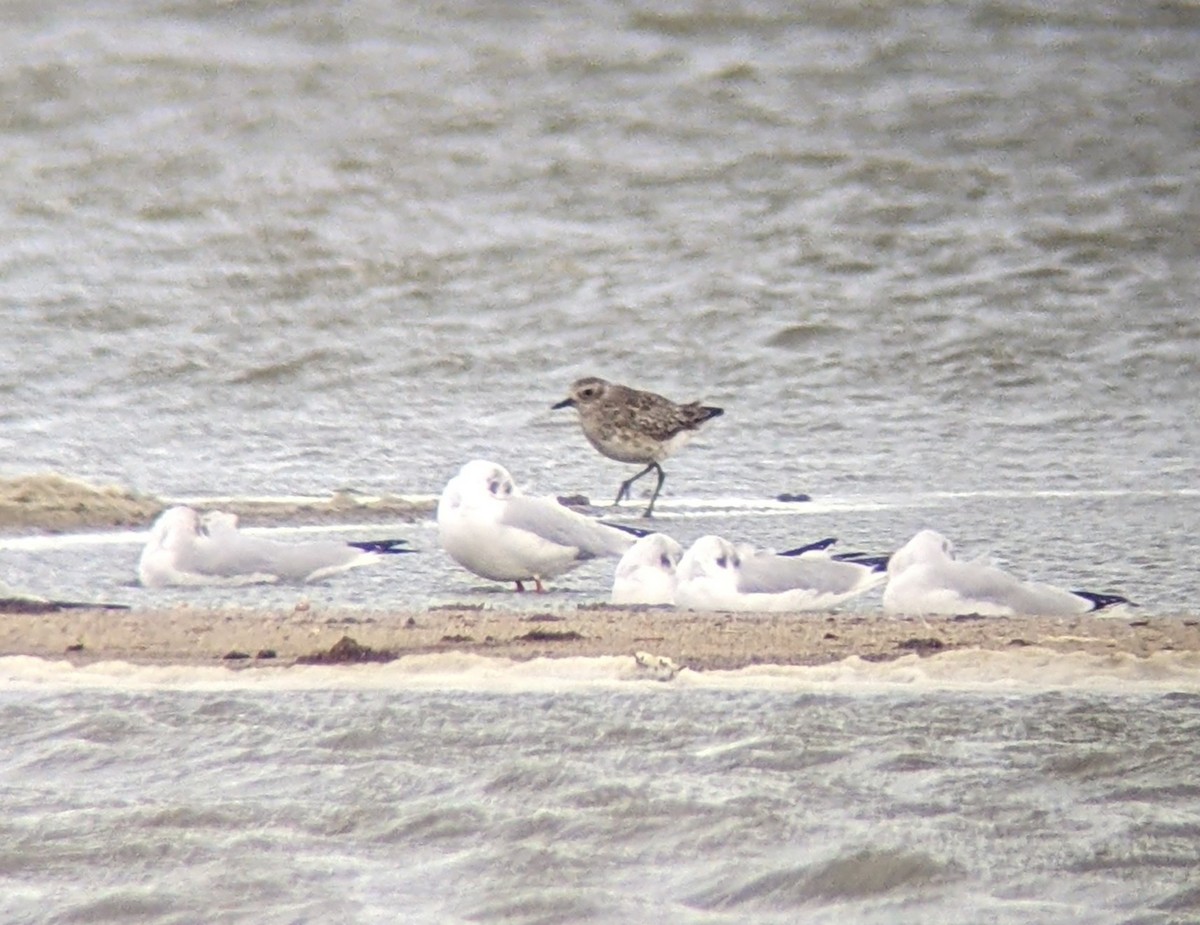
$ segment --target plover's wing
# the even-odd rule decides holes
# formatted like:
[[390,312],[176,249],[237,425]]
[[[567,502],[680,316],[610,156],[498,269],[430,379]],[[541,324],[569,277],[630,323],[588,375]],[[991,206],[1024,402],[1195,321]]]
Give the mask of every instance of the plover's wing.
[[666,441],[686,430],[695,430],[706,421],[723,413],[723,409],[701,405],[697,402],[680,405],[652,392],[627,389],[622,392],[623,411],[632,427],[637,431],[657,441]]
[[517,495],[504,502],[498,523],[504,526],[526,531],[544,540],[563,546],[577,548],[584,557],[619,556],[635,542],[635,537],[626,531],[599,522],[569,509],[552,499]]

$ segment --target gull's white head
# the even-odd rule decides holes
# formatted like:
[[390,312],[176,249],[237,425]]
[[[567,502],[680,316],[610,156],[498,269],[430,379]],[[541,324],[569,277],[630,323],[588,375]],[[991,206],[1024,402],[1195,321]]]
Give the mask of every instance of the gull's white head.
[[239,520],[237,514],[215,510],[207,512],[200,517],[200,530],[206,534],[237,529]]
[[638,569],[652,568],[673,575],[683,554],[682,546],[672,538],[662,533],[653,533],[642,537],[624,554],[617,568],[617,575],[629,574]]
[[199,516],[195,510],[186,506],[174,506],[164,511],[155,522],[151,530],[147,546],[167,549],[176,548],[194,541],[200,530]]
[[949,561],[955,558],[952,544],[942,535],[932,530],[925,529],[920,531],[890,557],[887,570],[889,576],[894,576],[916,565]]
[[624,553],[615,571],[611,600],[615,604],[635,604],[658,605],[674,603],[676,584],[676,569],[683,553],[682,547],[673,539],[665,534],[653,533],[640,538]]
[[506,500],[517,492],[511,474],[501,465],[482,460],[475,460],[464,465],[456,478],[461,481],[463,492],[470,496],[486,496],[499,500]]
[[447,482],[439,501],[438,510],[439,521],[455,510],[506,501],[518,492],[510,473],[502,466],[485,460],[474,460],[462,466],[458,474]]
[[721,579],[736,584],[741,564],[741,556],[734,544],[720,537],[713,535],[706,535],[696,540],[681,559],[677,572],[680,582],[701,579]]

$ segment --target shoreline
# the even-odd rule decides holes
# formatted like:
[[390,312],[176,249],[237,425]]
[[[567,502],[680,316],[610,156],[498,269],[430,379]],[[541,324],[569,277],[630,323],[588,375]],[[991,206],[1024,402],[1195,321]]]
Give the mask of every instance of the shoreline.
[[[183,605],[158,611],[78,609],[45,613],[0,613],[0,656],[24,655],[84,664],[113,660],[136,663],[239,666],[284,665],[306,661],[378,661],[418,654],[458,652],[522,661],[537,658],[633,655],[643,650],[694,670],[734,669],[760,665],[809,666],[830,664],[853,656],[880,663],[913,654],[934,658],[941,653],[965,649],[1005,651],[1032,646],[1061,653],[1128,655],[1144,659],[1160,652],[1200,653],[1200,617],[1173,617],[955,617],[919,618],[847,613],[781,614],[722,614],[610,607],[539,613],[463,608],[393,611],[356,611],[312,608],[302,604],[291,610],[203,609]],[[322,657],[345,636],[364,649],[343,659]]]

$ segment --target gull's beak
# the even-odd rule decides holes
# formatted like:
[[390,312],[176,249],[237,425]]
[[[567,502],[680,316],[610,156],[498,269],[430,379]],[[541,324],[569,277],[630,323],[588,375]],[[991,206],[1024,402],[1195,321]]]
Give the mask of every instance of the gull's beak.
[[556,410],[575,405],[575,400],[569,397],[553,405],[551,410]]

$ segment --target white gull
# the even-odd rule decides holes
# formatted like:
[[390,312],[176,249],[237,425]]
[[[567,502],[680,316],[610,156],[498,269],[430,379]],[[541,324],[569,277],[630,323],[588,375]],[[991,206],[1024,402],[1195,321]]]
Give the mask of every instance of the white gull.
[[796,612],[828,609],[863,593],[881,583],[885,575],[870,563],[838,560],[820,548],[810,549],[794,557],[734,544],[718,536],[709,535],[696,540],[684,555],[677,570],[676,605],[691,610]]
[[681,545],[670,537],[661,533],[652,533],[637,540],[622,557],[616,568],[610,602],[616,605],[671,605],[675,603],[676,583],[676,570],[683,553]]
[[923,529],[891,557],[888,566],[888,582],[883,595],[883,605],[887,612],[917,615],[947,615],[976,614],[984,616],[1031,615],[1060,616],[1079,614],[1129,602],[1121,596],[1082,591],[1069,591],[1046,584],[1022,580],[984,561],[961,561],[956,558],[951,543],[938,532]]
[[567,508],[552,498],[523,495],[504,466],[482,460],[469,461],[446,485],[438,502],[437,517],[441,545],[451,558],[476,575],[491,580],[516,583],[517,590],[524,591],[524,581],[533,581],[538,592],[545,590],[542,583],[592,559],[607,556],[621,556],[635,541],[634,532],[608,525]]
[[178,585],[237,584],[273,582],[312,582],[351,568],[379,561],[381,554],[410,552],[400,540],[354,543],[332,540],[322,540],[290,543],[246,535],[239,529],[237,515],[215,510],[202,516],[193,508],[180,505],[166,509],[156,520],[140,558],[138,569],[139,581],[148,588]]

